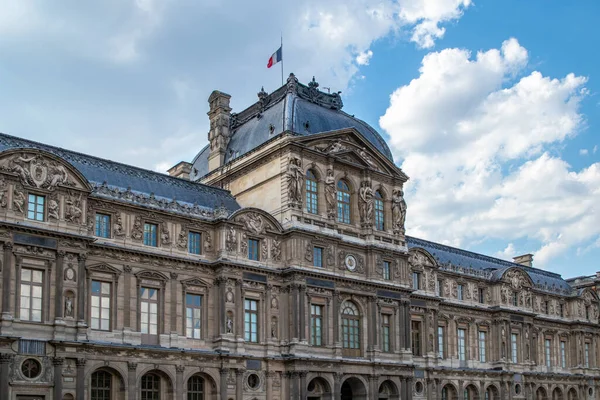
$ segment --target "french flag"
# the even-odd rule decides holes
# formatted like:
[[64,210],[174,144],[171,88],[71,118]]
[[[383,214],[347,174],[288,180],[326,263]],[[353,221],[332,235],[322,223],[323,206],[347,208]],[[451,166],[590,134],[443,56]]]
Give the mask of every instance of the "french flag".
[[282,47],[280,47],[269,59],[267,64],[267,68],[270,68],[277,63],[281,61],[282,61]]

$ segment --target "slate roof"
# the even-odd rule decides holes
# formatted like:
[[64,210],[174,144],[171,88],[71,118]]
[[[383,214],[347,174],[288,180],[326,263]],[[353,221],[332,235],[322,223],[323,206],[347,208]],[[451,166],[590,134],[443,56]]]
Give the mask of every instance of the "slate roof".
[[[365,122],[340,110],[343,106],[341,98],[338,93],[331,94],[318,91],[318,84],[314,79],[307,86],[298,82],[291,73],[286,85],[269,94],[263,91],[258,94],[259,101],[238,114],[232,114],[231,130],[232,134],[225,158],[225,163],[245,154],[284,132],[292,132],[296,134],[305,136],[348,128],[354,128],[369,142],[386,157],[393,162],[393,156],[386,142],[376,130]],[[192,162],[193,166],[191,179],[197,180],[208,173],[208,145],[198,153]]]
[[469,275],[478,276],[493,281],[498,281],[507,269],[517,267],[523,269],[530,277],[536,289],[564,295],[569,295],[573,294],[573,288],[558,274],[531,267],[527,267],[516,263],[444,245],[413,237],[406,236],[408,249],[417,248],[421,248],[425,250],[433,256],[438,264],[445,269],[455,272]]
[[241,207],[228,191],[136,167],[36,142],[0,133],[0,151],[18,148],[26,148],[37,149],[51,153],[65,160],[78,170],[92,185],[103,188],[114,188],[112,192],[143,194],[151,199],[161,199],[176,200],[179,206],[187,204],[190,210],[194,205],[205,209],[214,210],[224,206],[230,213]]

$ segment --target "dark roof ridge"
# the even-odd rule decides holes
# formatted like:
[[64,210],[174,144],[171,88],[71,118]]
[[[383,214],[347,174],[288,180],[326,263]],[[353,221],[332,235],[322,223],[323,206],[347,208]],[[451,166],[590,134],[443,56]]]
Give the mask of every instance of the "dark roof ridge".
[[522,268],[527,271],[531,271],[546,276],[562,279],[561,275],[556,273],[532,267],[525,266],[521,264],[516,263],[490,256],[446,245],[407,235],[406,238],[415,242],[424,242],[433,247],[443,248],[444,250],[486,261],[502,264],[507,268],[516,267]]
[[43,150],[44,147],[49,148],[55,151],[69,153],[73,155],[96,160],[102,162],[115,164],[126,168],[130,168],[138,171],[156,176],[166,180],[168,180],[182,184],[187,184],[205,189],[215,190],[223,192],[227,194],[231,193],[228,190],[181,178],[173,177],[167,174],[161,173],[140,167],[91,155],[68,149],[39,142],[32,140],[19,137],[0,132],[0,137],[4,137],[28,143],[39,147]]

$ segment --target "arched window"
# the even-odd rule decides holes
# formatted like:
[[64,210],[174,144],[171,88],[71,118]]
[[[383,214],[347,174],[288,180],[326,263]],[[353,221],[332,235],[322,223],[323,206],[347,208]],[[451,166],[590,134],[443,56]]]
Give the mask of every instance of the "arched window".
[[317,179],[315,175],[312,170],[308,170],[306,174],[306,205],[308,213],[317,214],[318,212],[318,194]]
[[354,303],[350,302],[345,302],[342,308],[342,324],[343,348],[351,355],[360,355],[360,317],[358,309]]
[[374,198],[375,220],[375,228],[382,231],[385,229],[384,214],[384,206],[383,197],[378,189],[375,193]]
[[157,374],[148,373],[142,377],[141,382],[141,400],[160,400],[160,378]]
[[338,221],[343,223],[350,224],[351,221],[350,216],[350,189],[348,185],[344,180],[339,180],[337,186],[337,200],[338,204],[337,211],[337,215]]
[[204,400],[204,379],[198,375],[194,375],[188,380],[187,391],[187,400]]
[[109,372],[100,370],[93,373],[91,377],[91,400],[111,400],[112,376]]

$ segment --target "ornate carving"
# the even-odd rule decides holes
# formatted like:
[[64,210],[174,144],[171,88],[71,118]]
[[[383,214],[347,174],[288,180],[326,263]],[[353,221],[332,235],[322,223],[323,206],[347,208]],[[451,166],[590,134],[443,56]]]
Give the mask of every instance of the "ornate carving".
[[308,262],[312,263],[313,261],[313,247],[311,243],[309,243],[311,242],[307,243],[305,251],[305,260]]
[[24,192],[20,190],[19,191],[15,185],[15,187],[13,191],[13,208],[15,212],[20,214],[24,214],[24,210],[26,198]]
[[288,183],[288,192],[289,198],[293,204],[301,206],[302,202],[302,192],[304,180],[304,175],[302,167],[302,163],[300,159],[296,157],[292,157],[289,162],[287,173]]
[[346,256],[348,255],[352,255],[356,260],[356,266],[353,272],[360,273],[364,273],[365,270],[364,265],[364,257],[359,255],[347,253],[344,251],[340,251],[338,254],[338,263],[339,261],[338,268],[342,270],[343,270],[347,269],[346,260]]
[[241,237],[240,248],[240,252],[243,256],[244,255],[248,254],[248,239],[246,233],[242,233]]
[[116,237],[121,237],[125,236],[126,233],[123,224],[121,215],[120,212],[117,216],[115,221],[113,225],[113,235]]
[[325,182],[325,196],[327,207],[327,216],[329,220],[334,220],[336,216],[336,191],[334,173],[333,169],[328,169],[327,172]]
[[416,251],[409,253],[409,257],[408,260],[410,265],[414,267],[431,267],[434,265],[431,261],[427,256],[420,252]]
[[165,246],[169,246],[171,244],[171,240],[170,233],[168,228],[168,224],[164,221],[161,225],[161,245]]
[[363,226],[371,226],[373,222],[374,200],[373,196],[374,192],[369,181],[363,181],[360,188],[359,193],[359,205],[360,219]]
[[273,316],[271,320],[271,338],[277,338],[278,336],[278,321],[276,316]]
[[227,311],[226,322],[226,333],[231,334],[233,333],[233,323],[234,325],[233,319],[233,315],[231,311],[229,311],[228,313]]
[[58,199],[55,194],[48,197],[48,219],[51,220],[58,220],[60,219],[59,210],[59,206]]
[[131,231],[130,235],[133,240],[137,241],[141,241],[143,238],[143,227],[142,220],[140,216],[135,216],[134,223],[131,229]]
[[238,219],[240,221],[244,224],[245,229],[254,234],[257,235],[264,233],[265,227],[265,222],[262,216],[255,212],[250,212],[245,214]]
[[177,241],[177,247],[182,250],[186,250],[188,247],[188,234],[186,230],[182,229],[179,233]]
[[277,262],[281,261],[281,241],[277,239],[273,239],[271,242],[271,256],[273,260]]
[[71,295],[67,295],[65,299],[64,312],[64,316],[67,317],[73,318],[74,316],[73,298]]
[[392,200],[392,225],[394,234],[400,234],[404,233],[404,229],[407,207],[406,203],[403,197],[403,192],[400,188],[393,191]]
[[65,197],[65,220],[72,223],[81,224],[81,217],[83,212],[82,201],[82,192],[78,196],[72,195],[74,194],[69,193],[69,195]]
[[268,249],[267,242],[266,240],[262,240],[261,243],[261,259],[263,260],[267,260],[268,258]]
[[375,170],[379,170],[379,169],[378,165],[374,162],[372,158],[365,150],[365,148],[363,148],[358,151],[359,155],[364,162],[370,167]]
[[21,153],[8,160],[7,166],[1,168],[17,174],[24,185],[52,191],[59,185],[75,187],[75,182],[69,176],[64,166],[39,154],[31,154]]
[[207,231],[204,235],[204,246],[205,250],[210,251],[212,250],[212,241],[211,234],[208,232]]
[[508,271],[507,271],[504,277],[505,281],[506,281],[511,284],[512,288],[515,290],[519,290],[524,287],[527,283],[526,279],[521,271],[516,269],[512,269]]
[[4,177],[0,177],[0,208],[6,208],[8,204],[8,200],[7,196],[8,186]]
[[329,144],[325,147],[316,147],[316,149],[324,153],[329,154],[334,154],[339,152],[348,150],[347,146],[346,146],[342,143],[340,139],[337,139],[337,140],[329,142]]

